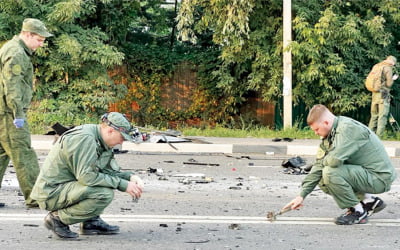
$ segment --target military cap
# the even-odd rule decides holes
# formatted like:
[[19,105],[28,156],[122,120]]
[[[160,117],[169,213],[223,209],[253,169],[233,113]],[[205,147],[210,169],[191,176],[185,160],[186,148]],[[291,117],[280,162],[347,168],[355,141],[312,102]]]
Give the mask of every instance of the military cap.
[[27,18],[23,21],[22,30],[23,31],[25,31],[34,33],[45,38],[53,36],[53,34],[49,33],[43,22],[37,19],[31,18]]
[[110,112],[102,116],[102,121],[106,123],[106,124],[120,132],[123,136],[125,140],[131,141],[135,141],[134,140],[131,134],[132,130],[132,127],[130,123],[124,115],[120,113],[116,112]]

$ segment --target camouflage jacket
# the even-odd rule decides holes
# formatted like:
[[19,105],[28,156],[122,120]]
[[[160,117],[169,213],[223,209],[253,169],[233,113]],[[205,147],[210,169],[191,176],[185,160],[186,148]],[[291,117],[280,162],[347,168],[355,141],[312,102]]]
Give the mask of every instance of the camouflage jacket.
[[14,36],[13,39],[4,44],[0,50],[0,113],[12,113],[14,118],[26,118],[26,112],[31,102],[33,90],[33,66],[30,58],[33,52],[32,50],[27,47],[23,41],[18,36]]
[[59,186],[69,182],[78,182],[83,185],[90,186],[108,187],[122,191],[126,191],[131,174],[131,172],[121,172],[120,168],[114,158],[113,150],[107,146],[100,135],[100,125],[90,124],[80,126],[68,131],[60,137],[47,156],[33,189],[31,197],[39,201],[43,201],[57,194],[60,189]]
[[359,122],[350,118],[338,115],[335,119],[333,126],[329,135],[323,139],[317,153],[317,159],[309,174],[304,178],[300,195],[304,198],[314,189],[321,179],[323,168],[327,166],[335,168],[340,167],[351,167],[351,165],[358,165],[363,167],[380,179],[386,184],[388,191],[392,182],[396,177],[396,172],[386,151],[380,139],[367,127]]

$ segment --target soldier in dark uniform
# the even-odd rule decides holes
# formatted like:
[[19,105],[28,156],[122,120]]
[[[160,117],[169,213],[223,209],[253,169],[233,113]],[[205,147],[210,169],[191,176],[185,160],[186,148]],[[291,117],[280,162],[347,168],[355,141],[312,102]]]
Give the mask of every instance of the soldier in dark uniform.
[[30,58],[36,49],[43,46],[46,38],[52,36],[41,21],[33,18],[28,18],[24,20],[21,33],[13,38],[2,46],[0,50],[0,152],[0,184],[10,160],[11,159],[15,169],[20,188],[24,196],[27,207],[37,207],[37,203],[29,197],[39,171],[39,167],[36,154],[31,145],[30,131],[26,118],[26,114],[31,102],[33,90],[33,66]]

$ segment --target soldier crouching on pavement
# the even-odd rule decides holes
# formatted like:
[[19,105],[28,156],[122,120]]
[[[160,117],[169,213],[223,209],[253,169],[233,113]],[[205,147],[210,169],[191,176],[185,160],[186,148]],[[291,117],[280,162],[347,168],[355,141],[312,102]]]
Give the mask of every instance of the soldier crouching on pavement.
[[53,146],[45,160],[30,196],[37,201],[41,209],[50,211],[45,218],[45,226],[61,238],[77,238],[78,234],[71,231],[68,225],[80,223],[80,234],[86,235],[91,234],[114,234],[119,233],[119,227],[109,225],[101,219],[100,215],[113,199],[115,189],[126,192],[135,198],[140,198],[143,187],[143,181],[137,176],[130,172],[121,172],[111,149],[125,140],[133,141],[131,134],[132,126],[125,116],[116,112],[112,112],[103,115],[101,124],[88,124],[76,127],[64,133]]
[[327,109],[324,105],[318,104],[313,107],[310,111],[307,118],[307,122],[313,131],[318,135],[322,137],[322,141],[318,150],[316,163],[303,181],[300,195],[295,198],[282,209],[298,209],[303,206],[302,204],[306,196],[311,193],[318,184],[322,191],[332,196],[337,204],[342,209],[348,209],[345,213],[334,220],[336,224],[341,225],[362,224],[366,223],[369,216],[382,210],[386,205],[381,198],[371,195],[389,191],[392,183],[396,177],[396,172],[383,145],[377,136],[366,126],[350,118],[341,116],[336,116]]

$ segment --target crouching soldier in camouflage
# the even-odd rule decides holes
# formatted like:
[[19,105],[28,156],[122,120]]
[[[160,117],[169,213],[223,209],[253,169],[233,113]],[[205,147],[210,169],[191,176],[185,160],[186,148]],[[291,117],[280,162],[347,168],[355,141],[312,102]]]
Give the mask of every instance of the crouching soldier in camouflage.
[[307,195],[311,193],[318,184],[322,191],[332,196],[339,207],[348,210],[343,214],[335,219],[335,223],[339,225],[346,225],[367,223],[367,217],[375,213],[381,211],[386,205],[383,200],[373,195],[389,191],[392,183],[396,177],[396,172],[383,145],[377,136],[366,126],[352,119],[341,116],[336,116],[329,111],[324,105],[318,105],[314,106],[310,111],[306,121],[315,133],[323,138],[317,154],[317,161],[303,181],[300,194],[282,209],[299,209],[302,205],[303,201]]
[[114,234],[119,233],[119,227],[109,225],[100,218],[100,214],[111,202],[114,196],[114,189],[125,192],[135,198],[140,198],[143,187],[143,182],[139,177],[130,172],[121,172],[119,167],[114,158],[112,148],[126,140],[132,141],[133,139],[130,133],[132,129],[131,124],[122,114],[114,112],[103,115],[101,125],[89,124],[76,127],[63,134],[58,140],[49,153],[40,172],[32,192],[31,197],[37,201],[41,209],[50,211],[45,218],[45,226],[61,238],[77,238],[78,234],[71,231],[68,225],[80,223],[80,234]]

